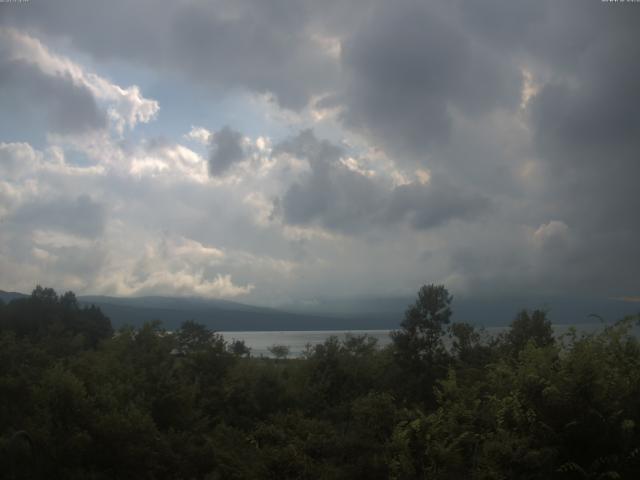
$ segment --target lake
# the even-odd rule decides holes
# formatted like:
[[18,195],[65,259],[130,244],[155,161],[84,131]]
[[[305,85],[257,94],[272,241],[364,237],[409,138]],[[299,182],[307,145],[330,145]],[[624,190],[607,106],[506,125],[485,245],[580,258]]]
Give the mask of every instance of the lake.
[[218,332],[224,336],[225,340],[229,341],[234,340],[243,340],[248,347],[251,348],[251,355],[257,357],[262,356],[271,356],[267,349],[273,345],[287,345],[290,349],[290,356],[295,357],[300,356],[305,350],[308,343],[312,346],[322,343],[331,336],[337,336],[341,341],[345,338],[347,334],[360,335],[366,334],[377,339],[380,347],[384,346],[390,343],[389,330],[373,330],[355,331],[335,330],[333,331],[252,331]]
[[[298,357],[305,351],[307,344],[313,346],[322,343],[331,336],[336,336],[342,341],[347,334],[358,335],[367,335],[377,339],[379,347],[383,347],[391,342],[389,334],[392,330],[359,330],[355,331],[341,330],[332,330],[328,331],[219,331],[227,341],[238,340],[244,341],[247,347],[251,348],[251,355],[256,357],[263,356],[271,356],[268,348],[274,345],[284,345],[290,347],[290,357]],[[573,325],[580,332],[590,332],[602,329],[605,325],[598,323]],[[572,325],[557,324],[552,326],[556,334],[560,335],[567,332]],[[484,330],[491,335],[497,335],[508,327],[489,327]]]

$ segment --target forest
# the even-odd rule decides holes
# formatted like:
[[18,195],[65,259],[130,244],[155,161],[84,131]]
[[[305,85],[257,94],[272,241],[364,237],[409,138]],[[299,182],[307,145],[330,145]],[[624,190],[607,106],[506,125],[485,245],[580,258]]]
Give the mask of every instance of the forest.
[[424,285],[387,346],[381,349],[371,337],[351,335],[342,341],[335,337],[308,349],[301,358],[255,358],[241,341],[228,342],[219,334],[191,320],[169,333],[158,321],[114,331],[108,318],[96,307],[81,307],[72,291],[59,295],[53,289],[37,287],[30,296],[0,305],[0,477],[11,479],[540,479],[640,479],[640,344],[634,332],[640,317],[626,317],[592,334],[574,331],[555,337],[547,311],[516,311],[507,331],[493,337],[469,323],[452,323],[453,298],[443,285]]

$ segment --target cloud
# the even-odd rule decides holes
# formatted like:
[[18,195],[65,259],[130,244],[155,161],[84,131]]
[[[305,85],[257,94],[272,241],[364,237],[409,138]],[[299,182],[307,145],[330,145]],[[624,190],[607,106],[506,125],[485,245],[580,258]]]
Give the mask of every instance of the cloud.
[[0,170],[2,179],[15,181],[24,175],[32,173],[39,160],[37,152],[27,143],[10,143],[0,142]]
[[490,202],[487,197],[479,194],[466,192],[446,183],[446,181],[440,180],[426,184],[414,183],[399,186],[394,189],[386,215],[391,222],[408,217],[412,226],[417,229],[427,229],[436,227],[454,219],[472,221],[486,213],[490,207]]
[[[38,2],[30,6],[30,12],[6,11],[5,21],[38,28],[52,35],[65,35],[77,47],[100,59],[120,59],[149,66],[160,71],[176,73],[198,84],[212,88],[241,89],[271,95],[282,106],[292,109],[302,109],[314,91],[326,89],[339,69],[332,50],[309,32],[315,19],[310,16],[313,5],[308,2],[285,0],[266,3],[258,1],[184,2],[139,2],[133,10],[128,2],[118,0],[106,6],[68,0],[54,6]],[[69,11],[84,22],[70,21]]]
[[432,2],[400,1],[392,5],[385,3],[373,8],[371,13],[343,44],[343,66],[346,72],[345,90],[336,100],[344,105],[343,118],[347,125],[368,135],[373,141],[382,145],[402,160],[402,155],[421,160],[433,145],[448,143],[452,125],[452,109],[476,117],[497,108],[514,108],[519,102],[521,74],[501,56],[497,55],[469,36],[456,21],[446,3]]
[[345,233],[354,233],[380,227],[392,227],[406,220],[416,229],[430,229],[444,224],[452,220],[473,220],[488,210],[489,202],[485,197],[463,191],[439,178],[425,180],[424,171],[416,181],[394,186],[390,180],[353,168],[350,162],[344,160],[345,152],[341,148],[326,141],[318,140],[312,132],[307,130],[276,147],[275,154],[286,154],[309,161],[310,171],[302,175],[302,179],[293,183],[284,193],[279,204],[285,222],[294,225],[318,224],[327,229]]
[[553,220],[540,226],[533,234],[533,241],[540,247],[559,246],[565,243],[569,234],[569,227],[562,221]]
[[[107,124],[107,117],[105,112],[101,111],[94,97],[89,89],[82,85],[75,84],[69,75],[48,75],[34,65],[23,62],[8,55],[7,48],[9,44],[5,43],[0,51],[0,85],[2,89],[0,96],[0,102],[6,110],[11,110],[17,113],[25,115],[29,118],[38,119],[43,113],[46,117],[46,124],[50,130],[61,134],[80,133],[90,130],[105,128]],[[7,41],[7,36],[2,34],[0,41]]]
[[195,141],[203,145],[207,145],[209,143],[212,132],[205,128],[192,126],[191,130],[186,134],[185,133],[184,138]]
[[28,228],[33,229],[45,227],[59,230],[77,235],[81,237],[94,238],[103,233],[107,215],[107,211],[104,205],[94,200],[89,195],[81,195],[74,198],[68,198],[64,197],[34,200],[23,204],[13,211],[7,220],[8,224],[16,228]]
[[585,260],[582,265],[570,265],[580,271],[590,285],[603,285],[603,289],[614,295],[619,295],[612,286],[616,285],[632,293],[637,270],[629,266],[629,259],[640,256],[640,247],[637,241],[640,224],[637,203],[632,199],[640,173],[637,153],[640,148],[640,112],[632,106],[640,102],[637,83],[640,78],[640,67],[630,59],[640,54],[637,25],[640,15],[637,9],[606,8],[606,4],[589,4],[579,9],[564,4],[554,9],[555,22],[569,25],[566,31],[543,25],[533,31],[542,37],[541,45],[533,46],[532,53],[539,62],[544,62],[553,72],[540,86],[538,93],[530,100],[530,124],[533,134],[533,146],[545,173],[545,203],[554,207],[553,215],[569,224],[578,244],[574,247]]
[[249,294],[254,288],[254,284],[238,285],[233,283],[231,275],[224,273],[210,273],[207,267],[213,266],[218,268],[225,256],[223,251],[215,247],[204,245],[194,240],[182,237],[159,240],[147,243],[141,256],[136,259],[128,259],[117,263],[117,271],[110,271],[108,276],[99,281],[107,282],[100,287],[121,295],[142,295],[150,293],[192,295],[229,298]]
[[140,148],[136,148],[131,152],[129,172],[136,176],[166,177],[170,178],[181,177],[187,177],[194,181],[205,182],[208,176],[206,162],[198,153],[180,144],[158,140],[149,142]]
[[122,133],[125,128],[133,128],[138,122],[147,123],[155,117],[159,109],[158,101],[143,98],[137,86],[123,88],[96,74],[85,71],[81,66],[65,57],[54,54],[37,39],[13,28],[3,27],[0,30],[0,81],[6,90],[0,99],[21,109],[31,109],[37,117],[37,111],[44,110],[48,116],[48,127],[54,132],[64,134],[74,133],[105,128],[109,119],[116,131]]
[[[3,273],[0,282],[10,282],[17,288],[30,289],[35,280],[84,292],[126,295],[156,293],[233,297],[252,294],[259,280],[264,290],[266,279],[279,279],[289,277],[296,266],[289,259],[279,257],[286,249],[274,252],[272,248],[276,234],[260,235],[258,230],[272,226],[257,226],[251,217],[254,205],[246,205],[243,200],[254,187],[256,179],[229,184],[208,178],[206,160],[188,148],[165,140],[143,140],[133,146],[111,141],[106,148],[87,151],[101,164],[109,166],[112,157],[118,157],[118,168],[97,169],[92,163],[84,166],[71,166],[62,146],[52,145],[43,152],[26,143],[0,143],[0,217],[3,227],[0,231],[0,263]],[[212,206],[224,203],[229,207],[212,221]],[[214,246],[219,240],[228,245]],[[76,190],[78,195],[64,194]]]
[[[426,281],[445,281],[470,291],[580,291],[598,295],[637,296],[640,218],[634,196],[640,171],[639,67],[639,8],[598,2],[434,1],[381,1],[313,2],[304,0],[187,2],[60,2],[31,2],[29,9],[3,9],[0,54],[0,130],[6,132],[0,142],[0,266],[4,279],[55,278],[67,261],[76,264],[63,280],[75,285],[86,271],[88,288],[103,292],[169,291],[173,281],[184,292],[233,293],[233,286],[246,290],[246,299],[397,288],[411,291]],[[174,264],[161,251],[163,237],[176,248]],[[146,269],[133,267],[148,246],[153,251]],[[69,214],[99,219],[85,226],[66,219]],[[96,259],[67,252],[96,248]],[[139,128],[157,117],[153,126]]]
[[246,157],[246,153],[243,144],[243,138],[241,133],[234,130],[226,126],[219,131],[214,133],[210,139],[209,172],[211,176],[219,176],[224,174],[231,168],[233,164],[243,161]]

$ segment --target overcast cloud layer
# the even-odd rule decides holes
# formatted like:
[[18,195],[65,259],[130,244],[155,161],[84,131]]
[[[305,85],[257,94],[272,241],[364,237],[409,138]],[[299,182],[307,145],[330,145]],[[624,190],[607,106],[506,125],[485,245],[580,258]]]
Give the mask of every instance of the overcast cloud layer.
[[28,291],[37,283],[80,292],[125,295],[158,294],[198,295],[269,304],[313,302],[327,296],[412,294],[423,283],[444,282],[455,294],[640,296],[640,219],[637,189],[640,170],[640,4],[587,1],[326,1],[282,0],[90,2],[89,1],[0,3],[0,289]]

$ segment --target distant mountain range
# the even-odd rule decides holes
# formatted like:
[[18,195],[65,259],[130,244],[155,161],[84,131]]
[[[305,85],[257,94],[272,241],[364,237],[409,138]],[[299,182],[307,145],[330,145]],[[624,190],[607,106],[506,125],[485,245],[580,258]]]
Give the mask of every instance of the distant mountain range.
[[[127,297],[91,296],[77,296],[81,305],[96,305],[110,318],[115,328],[125,325],[139,326],[149,321],[160,320],[165,328],[172,330],[178,328],[185,320],[193,320],[203,324],[216,331],[273,331],[310,330],[360,330],[396,328],[398,324],[381,318],[371,319],[364,317],[356,318],[300,312],[292,312],[264,307],[253,306],[231,301],[193,297],[167,297],[161,296]],[[27,297],[26,293],[8,292],[0,290],[0,299],[6,303],[12,300]]]
[[[312,304],[298,305],[286,305],[278,309],[248,305],[232,301],[191,297],[148,296],[142,297],[92,296],[78,296],[81,305],[97,305],[109,317],[116,328],[126,324],[139,326],[148,321],[160,320],[166,329],[177,329],[185,320],[194,320],[218,331],[365,330],[398,328],[407,306],[415,300],[410,297],[354,297],[342,299],[321,299]],[[609,299],[593,299],[556,297],[512,298],[485,300],[454,298],[453,307],[453,320],[488,326],[501,326],[509,324],[519,310],[539,308],[548,310],[551,321],[560,324],[584,324],[601,321],[611,322],[626,315],[640,313],[640,303]],[[0,300],[7,302],[27,295],[17,292],[7,292],[0,290]]]
[[298,330],[378,329],[395,328],[395,326],[379,319],[371,321],[365,318],[359,319],[300,312],[292,312],[269,308],[253,306],[225,300],[206,299],[194,297],[165,297],[155,296],[126,298],[97,296],[83,296],[78,299],[83,304],[93,304],[100,307],[116,327],[125,324],[137,326],[152,320],[161,320],[166,329],[176,329],[184,320],[194,320],[218,331],[275,331]]
[[22,298],[27,296],[26,294],[15,292],[8,292],[1,290],[0,291],[0,300],[5,303],[7,303],[11,301],[12,300]]
[[[456,322],[465,322],[477,325],[490,326],[506,326],[513,320],[517,313],[523,309],[541,309],[547,311],[550,319],[553,323],[578,325],[603,321],[610,323],[620,319],[627,315],[640,314],[640,302],[608,298],[545,296],[538,295],[524,296],[511,296],[488,298],[471,298],[454,295],[452,306],[453,313],[452,320]],[[339,299],[333,298],[320,299],[312,305],[299,306],[293,305],[283,307],[288,311],[303,312],[351,318],[365,318],[381,323],[385,323],[395,329],[402,319],[408,306],[415,301],[415,297],[372,297],[362,296]]]

